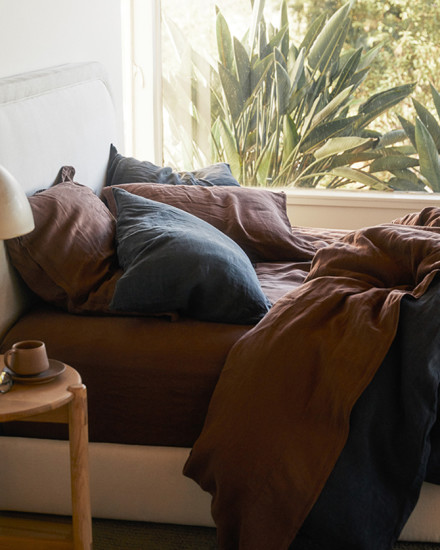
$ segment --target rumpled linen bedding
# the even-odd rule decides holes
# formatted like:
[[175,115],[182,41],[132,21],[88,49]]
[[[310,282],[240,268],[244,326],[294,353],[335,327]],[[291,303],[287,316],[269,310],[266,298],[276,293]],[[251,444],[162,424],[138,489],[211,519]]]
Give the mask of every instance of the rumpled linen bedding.
[[390,550],[414,505],[423,480],[440,482],[440,469],[437,412],[440,369],[439,287],[436,280],[440,265],[440,210],[428,209],[394,223],[355,231],[318,250],[305,281],[278,300],[267,315],[232,347],[211,399],[205,424],[183,471],[212,494],[212,513],[218,529],[219,548],[231,550],[326,550],[331,549]]
[[[194,447],[183,472],[213,495],[212,512],[218,528],[219,548],[230,550],[334,550],[389,550],[416,502],[423,479],[440,484],[440,424],[437,419],[440,342],[440,293],[435,279],[440,266],[440,209],[430,208],[390,224],[352,232],[294,228],[286,243],[292,257],[256,259],[254,267],[263,292],[274,305],[256,326],[202,322],[198,320],[100,314],[84,315],[60,309],[57,300],[32,308],[12,327],[1,344],[2,353],[18,340],[33,338],[45,340],[50,356],[75,366],[88,388],[90,440],[129,444]],[[40,437],[66,437],[55,424],[41,426],[11,423],[1,425],[1,434]],[[59,190],[70,194],[77,187],[69,184]],[[281,229],[278,233],[278,250],[283,250]],[[94,202],[92,215],[101,210]]]

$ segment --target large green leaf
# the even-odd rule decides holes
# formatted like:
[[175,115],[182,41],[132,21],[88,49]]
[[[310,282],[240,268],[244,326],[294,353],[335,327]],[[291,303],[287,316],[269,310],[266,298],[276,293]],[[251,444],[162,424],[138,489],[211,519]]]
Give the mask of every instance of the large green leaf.
[[389,186],[396,190],[406,191],[410,191],[425,192],[425,183],[420,179],[416,173],[408,169],[404,169],[402,170],[393,170],[392,173],[395,176],[389,180],[388,183]]
[[390,156],[384,156],[373,161],[370,166],[369,171],[371,173],[377,172],[386,171],[392,172],[396,170],[401,170],[419,165],[419,161],[417,159],[413,158],[403,155],[394,155]]
[[266,23],[264,17],[262,17],[258,28],[257,43],[256,49],[260,58],[264,57],[267,53],[267,48],[268,44],[267,37],[267,30]]
[[255,94],[260,87],[261,87],[263,83],[271,78],[273,69],[273,56],[268,56],[263,59],[256,61],[251,68],[250,78],[251,80],[251,93]]
[[339,30],[327,44],[317,65],[318,66],[314,68],[315,72],[318,68],[322,76],[325,76],[327,87],[330,80],[331,82],[337,75],[339,68],[339,59],[348,31],[350,24],[348,18],[341,26]]
[[275,160],[276,150],[277,145],[274,134],[264,149],[262,153],[258,159],[256,163],[256,179],[259,185],[263,186],[267,184],[271,168]]
[[395,129],[388,132],[381,136],[379,140],[378,147],[385,148],[383,147],[388,147],[397,143],[404,141],[407,137],[405,131],[402,129]]
[[[261,58],[265,57],[270,54],[276,49],[282,50],[282,46],[284,38],[287,34],[288,37],[288,27],[284,27],[274,35],[266,45],[261,53]],[[286,65],[286,61],[287,57],[282,53],[283,64]]]
[[262,20],[264,7],[265,3],[265,0],[254,0],[252,13],[252,17],[250,29],[249,34],[249,44],[250,52],[253,52],[256,39],[258,32],[259,27]]
[[240,84],[233,74],[221,64],[219,64],[219,73],[223,89],[226,99],[233,121],[236,122],[241,114],[244,102]]
[[251,78],[250,80],[251,67],[250,60],[246,51],[246,50],[239,40],[234,37],[234,47],[235,61],[237,69],[238,79],[241,87],[242,97],[245,98],[249,97],[251,93]]
[[377,151],[370,149],[359,151],[355,149],[337,155],[331,158],[328,169],[345,166],[349,166],[353,165],[357,163],[361,163],[365,165],[371,161],[377,158]]
[[304,112],[304,118],[300,126],[300,130],[303,138],[306,137],[312,120],[318,108],[321,99],[319,96],[314,98],[314,101],[310,108],[306,109],[308,110]]
[[346,21],[351,8],[350,3],[347,3],[336,11],[326,24],[314,41],[308,55],[308,61],[310,66],[315,70],[319,67],[327,66],[329,60],[333,55],[335,49],[341,36],[341,31],[345,26]]
[[347,100],[351,94],[352,88],[348,87],[335,97],[326,105],[320,110],[317,113],[313,118],[310,125],[310,130],[311,130],[325,120],[330,117],[334,118],[334,116],[338,111],[338,110]]
[[275,65],[275,82],[276,88],[277,100],[278,118],[286,114],[289,104],[291,85],[290,79],[288,74],[284,68],[280,63],[276,62]]
[[440,95],[436,88],[431,84],[430,85],[431,94],[433,99],[433,100],[437,113],[437,114],[440,118]]
[[210,88],[211,92],[210,96],[211,110],[211,124],[214,124],[218,117],[224,118],[228,117],[228,112],[227,102],[226,104],[223,97],[222,90],[221,81],[218,73],[212,70]]
[[440,164],[439,155],[434,140],[426,127],[418,117],[416,121],[415,134],[416,146],[419,154],[420,168],[422,174],[426,179],[434,192],[440,192]]
[[413,124],[402,116],[398,115],[399,120],[407,136],[410,140],[414,147],[416,147],[415,134],[415,125]]
[[299,49],[304,49],[307,54],[310,49],[315,42],[320,33],[325,25],[326,19],[325,13],[322,13],[320,16],[313,20],[313,21],[307,30],[304,38],[302,42],[299,47]]
[[307,110],[304,106],[306,102],[307,94],[308,89],[304,86],[299,88],[294,91],[292,91],[289,102],[288,112],[293,116],[296,123],[298,127],[301,125],[301,121],[304,116],[304,112]]
[[291,79],[291,83],[292,87],[291,92],[292,94],[297,88],[297,87],[301,85],[301,82],[304,78],[304,68],[305,54],[305,50],[306,49],[302,48],[296,58],[295,62],[290,70]]
[[222,140],[226,158],[230,166],[232,172],[235,178],[239,179],[241,175],[241,163],[240,156],[238,152],[238,148],[233,133],[229,127],[223,119],[219,119],[219,130]]
[[395,177],[411,181],[413,185],[417,186],[422,190],[424,190],[424,186],[425,184],[421,181],[416,172],[409,169],[404,169],[400,170],[392,170],[392,173]]
[[328,139],[325,144],[314,152],[315,159],[322,159],[327,157],[336,155],[358,147],[372,141],[372,140],[368,138],[364,138],[353,136],[343,137],[332,138]]
[[403,145],[395,146],[388,148],[387,147],[387,151],[389,148],[391,151],[395,151],[398,154],[402,154],[410,156],[412,156],[416,154],[416,149],[411,145],[413,144],[407,144]]
[[381,114],[402,101],[414,90],[414,84],[406,84],[383,91],[377,93],[372,96],[364,103],[359,108],[358,113],[360,116],[359,120],[356,124],[356,128],[362,128],[368,125],[373,120],[377,118]]
[[228,25],[224,17],[220,11],[217,12],[216,27],[217,44],[219,59],[221,63],[229,72],[234,73],[235,71],[233,51],[234,53],[232,38]]
[[281,44],[281,51],[286,60],[287,60],[289,53],[289,24],[288,15],[287,4],[286,0],[283,0],[281,5],[280,22],[280,29],[287,29],[282,39]]
[[341,168],[336,168],[330,171],[330,174],[334,175],[334,176],[360,183],[368,187],[372,187],[374,188],[378,185],[383,185],[383,182],[379,179],[364,172],[360,170],[349,167],[339,167]]
[[287,61],[279,47],[275,47],[273,51],[275,60],[275,62],[277,62],[284,68],[287,73],[288,71],[288,66]]
[[335,96],[339,94],[343,89],[351,86],[353,90],[353,86],[351,80],[356,72],[361,57],[362,51],[362,47],[353,52],[347,61],[343,66],[332,91],[332,95]]
[[352,86],[353,84],[353,89],[359,88],[368,75],[368,74],[370,70],[369,68],[364,68],[366,69],[359,70],[352,76],[351,81]]
[[419,102],[413,97],[412,101],[418,116],[431,135],[438,151],[440,151],[440,128],[439,124],[436,119],[428,110],[428,109]]
[[362,70],[366,68],[369,68],[380,52],[384,45],[384,42],[381,42],[365,52],[361,57],[361,59],[359,65],[359,70]]
[[299,141],[299,137],[295,123],[289,115],[285,115],[283,119],[283,148],[282,161],[284,165],[291,156]]
[[314,128],[300,146],[300,151],[304,153],[313,153],[318,148],[322,146],[329,138],[336,137],[344,132],[351,133],[352,126],[356,119],[354,116],[341,119],[339,119],[322,124]]
[[416,183],[412,180],[399,177],[393,177],[387,181],[387,185],[391,188],[396,191],[411,192],[421,192],[425,191],[423,184],[420,182],[416,182]]

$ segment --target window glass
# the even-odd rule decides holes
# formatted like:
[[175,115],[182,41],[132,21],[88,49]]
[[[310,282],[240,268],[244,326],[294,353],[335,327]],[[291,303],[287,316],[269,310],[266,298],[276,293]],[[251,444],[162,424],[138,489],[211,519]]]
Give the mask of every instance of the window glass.
[[276,0],[195,0],[162,0],[163,156],[166,164],[188,169],[220,161],[229,163],[234,175],[242,185],[337,189],[341,188],[381,191],[440,192],[440,78],[438,64],[440,57],[438,3],[409,0],[361,0],[345,3],[338,0],[295,0],[287,2]]

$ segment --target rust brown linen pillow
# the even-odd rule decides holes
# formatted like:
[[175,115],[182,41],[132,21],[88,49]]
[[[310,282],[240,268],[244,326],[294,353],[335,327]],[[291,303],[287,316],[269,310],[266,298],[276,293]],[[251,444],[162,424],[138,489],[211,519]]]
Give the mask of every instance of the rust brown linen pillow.
[[122,272],[118,266],[115,245],[115,219],[99,198],[88,187],[72,182],[64,182],[29,197],[36,228],[29,234],[7,241],[7,247],[12,263],[31,290],[46,301],[74,313],[97,312],[108,312],[108,306],[113,295],[115,285]]
[[[286,210],[286,193],[251,188],[218,186],[211,187],[141,183],[131,183],[116,186],[138,196],[173,206],[191,214],[209,223],[224,233],[241,247],[253,262],[293,260],[310,260],[316,252],[312,246],[293,234]],[[108,206],[113,215],[117,217],[116,204],[113,195],[112,187],[104,187],[101,197]]]

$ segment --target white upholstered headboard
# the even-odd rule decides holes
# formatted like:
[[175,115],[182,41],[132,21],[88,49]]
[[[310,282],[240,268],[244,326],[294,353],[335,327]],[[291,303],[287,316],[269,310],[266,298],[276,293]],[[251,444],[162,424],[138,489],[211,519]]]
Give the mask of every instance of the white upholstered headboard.
[[12,173],[28,193],[51,185],[62,165],[73,165],[76,169],[76,178],[82,183],[96,189],[103,185],[110,144],[116,141],[116,127],[115,114],[104,71],[101,65],[97,63],[63,65],[45,70],[0,79],[0,164]]
[[[0,79],[0,162],[22,185],[27,194],[52,185],[62,165],[74,166],[76,171],[75,180],[99,192],[104,183],[111,142],[118,145],[115,112],[104,69],[99,63],[87,63],[69,64]],[[26,306],[26,299],[19,281],[8,262],[3,244],[0,240],[0,338]]]

